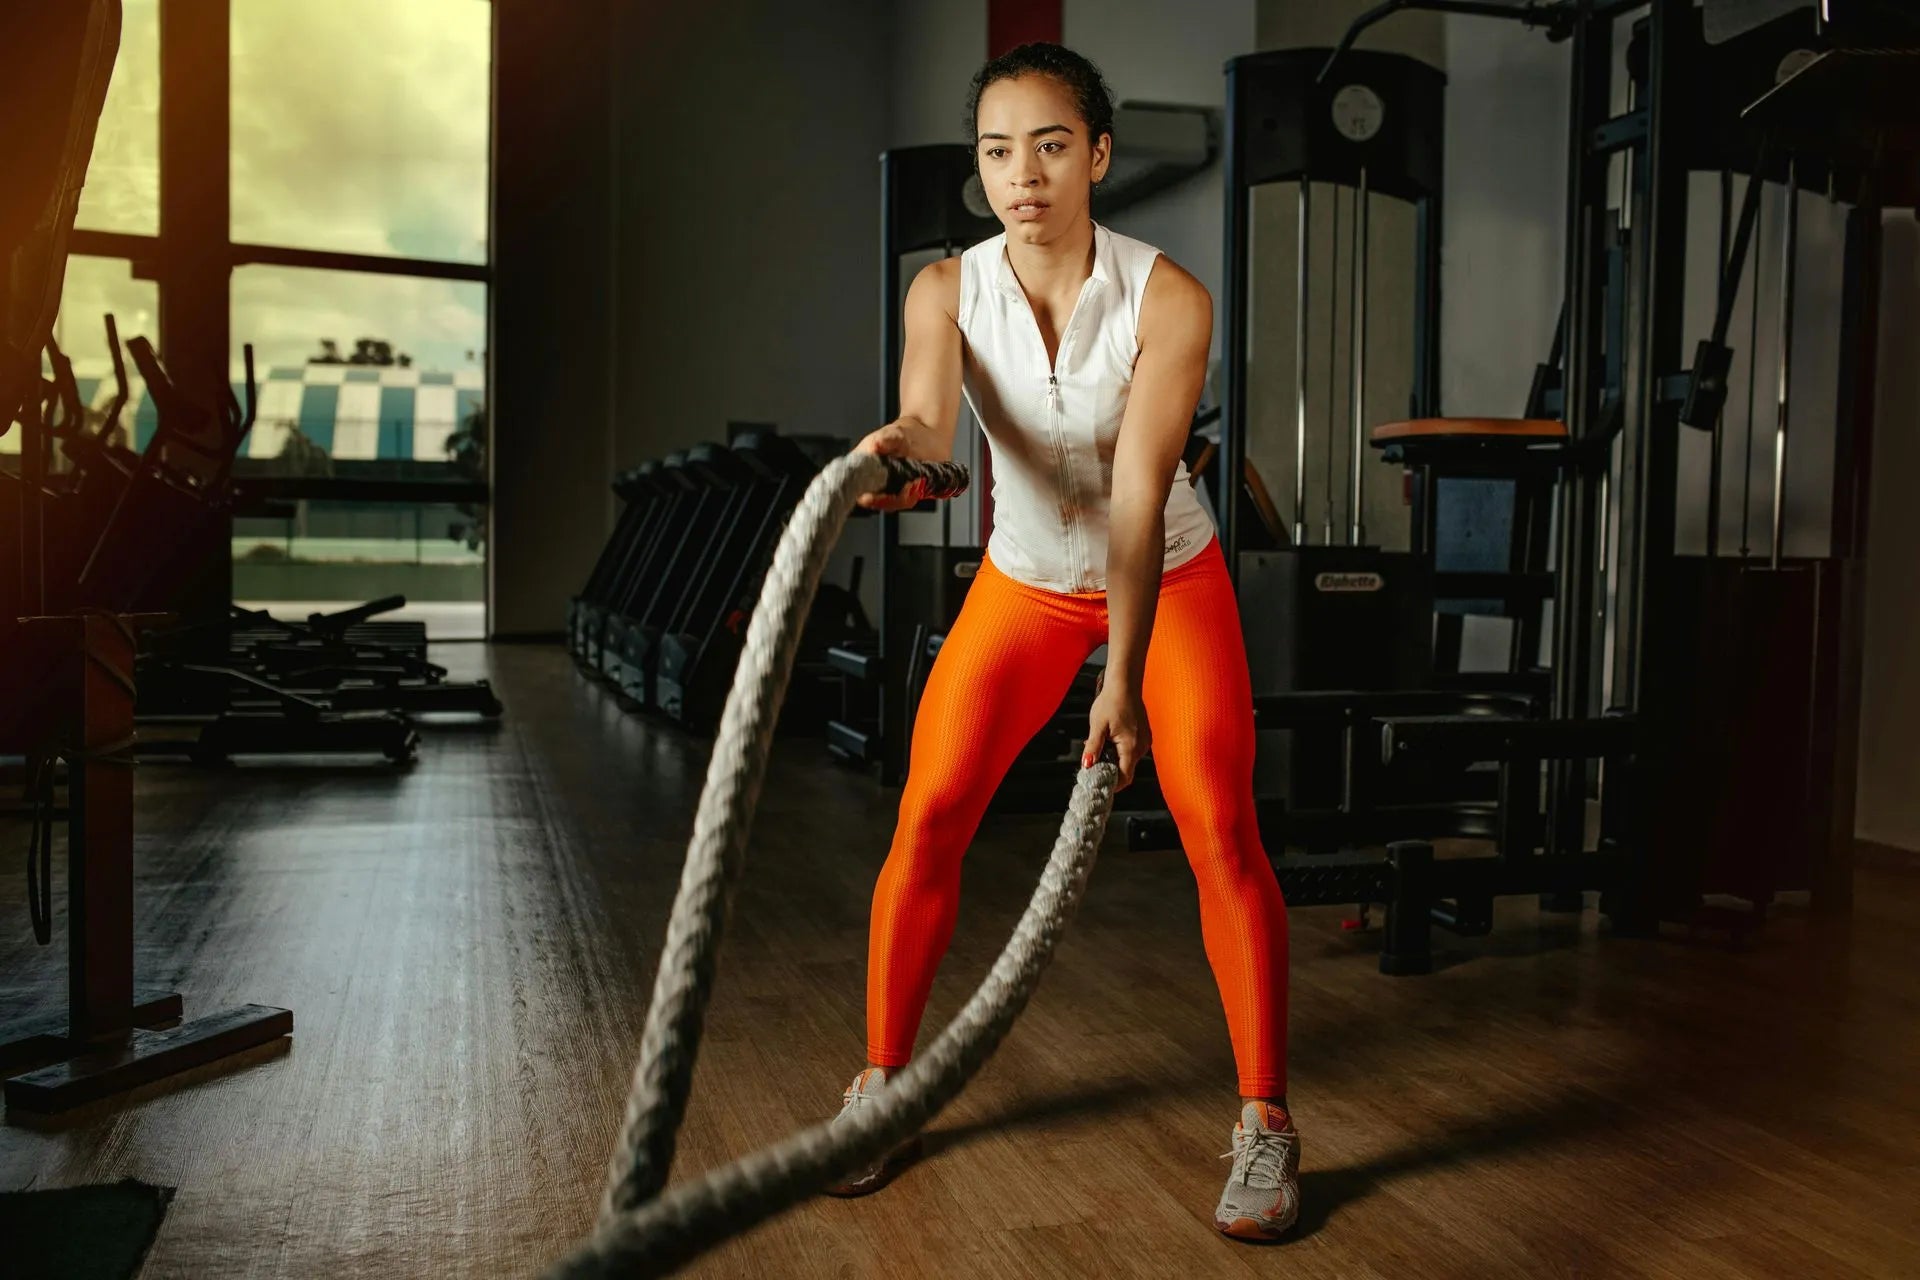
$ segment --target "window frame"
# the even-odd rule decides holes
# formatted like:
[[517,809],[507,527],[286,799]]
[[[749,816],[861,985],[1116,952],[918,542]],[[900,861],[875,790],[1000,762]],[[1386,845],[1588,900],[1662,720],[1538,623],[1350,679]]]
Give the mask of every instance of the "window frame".
[[[158,235],[74,228],[69,240],[69,255],[126,260],[133,278],[156,281],[163,348],[174,380],[192,395],[226,387],[231,359],[231,278],[236,267],[268,265],[481,284],[487,291],[483,332],[488,351],[492,348],[494,107],[493,53],[497,53],[497,20],[489,4],[487,255],[480,263],[356,253],[234,241],[230,236],[231,0],[160,0]],[[491,503],[491,465],[486,478],[438,481],[306,477],[250,478],[239,486],[239,502],[317,499]],[[490,354],[484,365],[490,404],[493,372]]]

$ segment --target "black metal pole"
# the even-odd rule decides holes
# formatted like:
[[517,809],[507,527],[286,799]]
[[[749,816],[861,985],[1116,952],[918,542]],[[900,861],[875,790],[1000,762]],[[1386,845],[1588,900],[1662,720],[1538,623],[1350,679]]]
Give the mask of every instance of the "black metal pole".
[[1442,198],[1437,191],[1418,199],[1415,209],[1416,261],[1413,351],[1414,387],[1410,411],[1413,418],[1431,418],[1440,416],[1441,290]]
[[1798,233],[1798,187],[1796,158],[1789,156],[1785,191],[1786,209],[1782,251],[1782,280],[1778,321],[1777,387],[1770,567],[1780,569],[1784,523],[1786,450],[1790,415],[1789,399],[1794,328],[1793,321]]
[[[1711,428],[1705,539],[1705,555],[1710,558],[1717,556],[1722,480],[1722,452],[1724,444],[1725,398],[1723,394]],[[1722,168],[1719,175],[1719,205],[1717,263],[1721,284],[1720,315],[1726,314],[1727,279],[1733,265],[1729,255],[1731,194],[1732,182],[1730,169]],[[1721,327],[1716,316],[1716,328]]]
[[1306,541],[1305,507],[1306,503],[1306,442],[1307,438],[1309,333],[1311,216],[1310,181],[1304,173],[1299,180],[1297,206],[1295,331],[1295,407],[1296,425],[1294,503],[1292,533],[1294,545],[1304,545]]
[[[894,785],[904,775],[904,736],[911,731],[903,716],[895,714],[904,707],[905,673],[896,674],[900,656],[893,652],[891,583],[898,535],[898,516],[891,512],[879,512],[876,557],[878,607],[875,616],[877,654],[880,671],[880,686],[876,696],[878,711],[876,725],[880,740],[880,779],[883,785]],[[897,241],[898,187],[893,158],[883,153],[881,160],[881,275],[882,307],[880,379],[881,424],[890,423],[898,416],[898,364],[901,345],[902,318],[899,313],[900,252]]]
[[1620,494],[1620,539],[1615,592],[1620,624],[1614,630],[1613,700],[1639,712],[1663,705],[1664,654],[1671,648],[1656,618],[1666,601],[1674,558],[1674,534],[1677,512],[1678,405],[1661,396],[1662,372],[1679,367],[1684,306],[1687,170],[1678,134],[1687,121],[1673,119],[1667,109],[1680,74],[1680,44],[1671,29],[1682,6],[1673,0],[1655,0],[1648,20],[1649,52],[1645,106],[1649,123],[1641,155],[1642,190],[1636,203],[1626,316]]
[[1249,193],[1243,184],[1239,119],[1242,113],[1237,72],[1230,63],[1226,72],[1226,116],[1224,176],[1225,204],[1225,329],[1224,333],[1225,409],[1220,421],[1218,488],[1215,500],[1230,578],[1238,584],[1240,540],[1239,491],[1246,453],[1247,407],[1247,333],[1248,321]]
[[1370,195],[1367,168],[1361,165],[1354,217],[1352,292],[1350,307],[1352,338],[1350,357],[1352,371],[1351,432],[1349,447],[1349,545],[1357,547],[1365,543],[1364,505],[1365,393],[1366,388],[1367,310]]
[[[1611,24],[1584,14],[1575,19],[1571,36],[1564,334],[1564,419],[1575,450],[1596,429],[1603,299],[1599,276],[1605,262],[1599,241],[1605,204],[1607,159],[1591,145],[1593,129],[1605,118],[1610,104]],[[1597,566],[1594,538],[1603,470],[1593,463],[1572,464],[1561,476],[1557,517],[1552,713],[1555,718],[1583,718],[1591,714],[1592,632]],[[1577,853],[1585,840],[1585,770],[1575,761],[1555,761],[1552,767],[1550,838],[1554,852]]]

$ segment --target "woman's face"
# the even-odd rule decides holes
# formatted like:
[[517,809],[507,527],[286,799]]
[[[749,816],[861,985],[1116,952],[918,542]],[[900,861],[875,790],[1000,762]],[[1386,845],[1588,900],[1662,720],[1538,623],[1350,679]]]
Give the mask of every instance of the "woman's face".
[[984,190],[1011,239],[1035,245],[1055,240],[1088,218],[1091,184],[1106,175],[1111,146],[1111,137],[1090,138],[1070,90],[1050,75],[1031,74],[992,83],[981,95],[976,116],[978,166]]

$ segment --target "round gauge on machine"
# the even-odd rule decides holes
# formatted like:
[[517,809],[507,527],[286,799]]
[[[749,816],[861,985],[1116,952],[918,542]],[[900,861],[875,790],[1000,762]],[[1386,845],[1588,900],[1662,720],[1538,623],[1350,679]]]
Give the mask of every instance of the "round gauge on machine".
[[1385,111],[1384,104],[1376,92],[1363,84],[1349,84],[1338,91],[1333,97],[1331,111],[1334,126],[1341,135],[1353,141],[1362,142],[1372,139],[1379,131],[1383,123]]
[[963,186],[962,195],[962,203],[969,213],[978,218],[991,218],[995,216],[995,212],[986,194],[979,174],[975,172],[969,176]]

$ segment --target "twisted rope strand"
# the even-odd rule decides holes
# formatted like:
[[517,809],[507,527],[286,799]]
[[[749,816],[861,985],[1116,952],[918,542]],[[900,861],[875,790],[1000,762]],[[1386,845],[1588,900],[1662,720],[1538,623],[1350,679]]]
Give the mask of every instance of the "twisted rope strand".
[[724,711],[665,940],[625,1113],[594,1232],[547,1274],[555,1279],[662,1275],[887,1152],[920,1128],[958,1093],[1002,1040],[1027,1002],[1084,892],[1111,810],[1119,769],[1108,760],[1081,771],[1039,887],[1005,949],[967,1004],[927,1051],[892,1079],[874,1103],[839,1124],[827,1120],[686,1185],[664,1190],[689,1090],[720,943],[741,871],[774,730],[811,600],[847,517],[861,494],[918,485],[921,491],[952,494],[965,487],[965,469],[854,453],[830,462],[808,487],[783,533],[755,610]]

